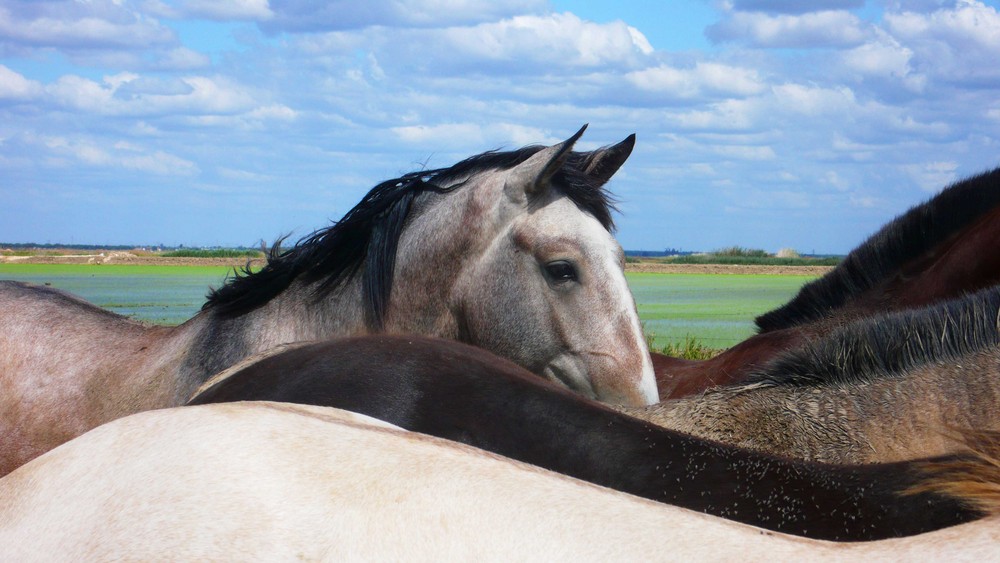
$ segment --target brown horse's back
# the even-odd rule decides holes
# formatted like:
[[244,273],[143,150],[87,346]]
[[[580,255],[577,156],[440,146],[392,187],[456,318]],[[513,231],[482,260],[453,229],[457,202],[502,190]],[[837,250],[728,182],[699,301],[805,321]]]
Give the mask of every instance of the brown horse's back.
[[[165,357],[182,351],[165,349],[161,340],[174,329],[147,326],[97,307],[65,292],[48,287],[18,282],[0,281],[0,444],[4,445],[0,458],[0,475],[4,475],[30,459],[102,423],[135,411],[160,406],[172,392],[172,382],[159,378],[155,366]],[[128,385],[122,383],[126,369],[130,372]],[[132,376],[138,371],[143,371],[142,381]]]

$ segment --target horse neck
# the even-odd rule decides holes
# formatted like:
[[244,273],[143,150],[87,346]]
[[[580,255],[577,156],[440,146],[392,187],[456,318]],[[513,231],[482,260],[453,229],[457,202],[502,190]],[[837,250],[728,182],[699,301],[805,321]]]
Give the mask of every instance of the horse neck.
[[457,281],[468,266],[482,256],[487,246],[495,237],[504,221],[497,208],[500,195],[496,194],[497,188],[489,184],[471,184],[443,194],[429,194],[420,200],[400,237],[395,265],[394,280],[383,329],[387,333],[413,333],[452,339],[461,339],[461,328],[453,294]]
[[183,389],[191,393],[214,374],[252,355],[285,343],[364,334],[381,331],[392,333],[416,333],[454,339],[459,338],[460,328],[451,300],[451,293],[456,280],[468,262],[475,259],[496,234],[498,194],[503,185],[471,184],[444,194],[429,194],[418,201],[400,237],[396,258],[393,285],[383,328],[372,328],[366,316],[362,285],[363,266],[355,276],[319,300],[315,298],[316,285],[298,281],[270,301],[254,310],[239,316],[221,317],[209,309],[190,321],[198,335],[180,373]]
[[360,281],[356,275],[340,287],[324,295],[322,299],[315,299],[315,285],[296,281],[289,288],[267,303],[251,311],[237,316],[222,316],[210,309],[200,313],[182,327],[193,344],[180,369],[179,379],[185,401],[200,385],[213,375],[253,355],[287,343],[368,333],[361,301]]

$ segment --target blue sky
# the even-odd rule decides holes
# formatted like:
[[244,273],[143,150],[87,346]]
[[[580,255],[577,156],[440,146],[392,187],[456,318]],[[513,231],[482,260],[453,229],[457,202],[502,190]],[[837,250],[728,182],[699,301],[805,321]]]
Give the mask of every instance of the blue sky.
[[621,201],[618,236],[627,249],[709,250],[734,245],[775,251],[789,246],[802,252],[845,253],[887,221],[956,180],[1000,165],[1000,16],[997,2],[959,1],[768,0],[575,2],[568,0],[393,0],[314,2],[303,0],[153,0],[5,1],[0,9],[0,241],[105,244],[251,245],[289,233],[300,237],[338,218],[379,182],[425,166],[442,167],[485,150],[559,141],[589,122],[581,147],[587,150],[637,133],[637,150],[610,186]]

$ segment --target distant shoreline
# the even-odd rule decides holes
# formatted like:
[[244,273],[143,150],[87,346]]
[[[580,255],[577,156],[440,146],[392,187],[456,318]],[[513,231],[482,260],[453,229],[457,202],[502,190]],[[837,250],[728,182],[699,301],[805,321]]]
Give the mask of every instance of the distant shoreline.
[[7,256],[0,256],[0,264],[63,264],[96,265],[108,264],[121,265],[131,265],[210,266],[243,267],[249,263],[256,268],[265,265],[265,260],[261,258],[231,257],[169,257],[153,255],[137,255],[126,252],[119,252],[115,251],[96,254]]
[[693,274],[721,274],[754,275],[760,274],[769,275],[783,275],[822,276],[834,268],[833,266],[808,266],[767,265],[703,264],[677,264],[641,263],[627,263],[625,270],[630,273]]
[[[150,255],[137,255],[126,252],[114,251],[96,254],[9,256],[0,256],[0,264],[65,264],[98,265],[105,264],[128,265],[214,266],[237,268],[247,266],[248,258],[230,258],[170,257]],[[648,262],[631,262],[626,264],[626,272],[634,273],[685,274],[799,275],[808,276],[820,276],[830,271],[832,266],[780,266],[709,264],[667,264]],[[262,267],[265,263],[264,258],[253,258],[248,261],[254,267]]]

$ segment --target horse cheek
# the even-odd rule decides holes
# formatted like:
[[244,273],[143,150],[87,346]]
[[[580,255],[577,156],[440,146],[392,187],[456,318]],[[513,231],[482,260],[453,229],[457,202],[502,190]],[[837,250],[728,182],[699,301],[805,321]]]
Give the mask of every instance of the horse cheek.
[[551,329],[544,321],[548,307],[539,297],[539,291],[528,282],[524,266],[512,260],[505,260],[496,262],[487,272],[482,269],[469,279],[462,280],[460,324],[461,340],[500,355],[536,373],[540,372],[548,359],[547,352],[551,347]]

